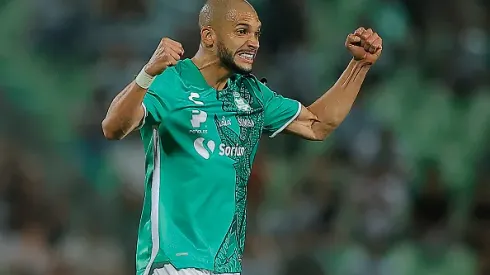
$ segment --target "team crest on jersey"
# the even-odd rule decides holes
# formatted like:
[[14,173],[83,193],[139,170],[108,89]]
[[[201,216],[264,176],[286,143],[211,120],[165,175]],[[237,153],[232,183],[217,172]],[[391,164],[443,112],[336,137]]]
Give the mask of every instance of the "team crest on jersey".
[[[239,92],[234,92],[233,94],[236,107],[241,111],[248,112],[252,110],[251,106],[242,98]],[[245,88],[242,85],[241,89],[243,93]]]

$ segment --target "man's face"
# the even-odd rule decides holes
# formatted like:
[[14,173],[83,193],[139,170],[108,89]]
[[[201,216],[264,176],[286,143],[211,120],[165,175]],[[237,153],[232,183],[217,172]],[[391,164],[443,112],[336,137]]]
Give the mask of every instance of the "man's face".
[[217,54],[222,64],[233,72],[245,74],[250,73],[252,70],[253,63],[259,48],[259,40],[261,24],[255,11],[251,10],[242,12],[232,8],[227,14],[223,24],[217,34],[218,38],[217,45]]

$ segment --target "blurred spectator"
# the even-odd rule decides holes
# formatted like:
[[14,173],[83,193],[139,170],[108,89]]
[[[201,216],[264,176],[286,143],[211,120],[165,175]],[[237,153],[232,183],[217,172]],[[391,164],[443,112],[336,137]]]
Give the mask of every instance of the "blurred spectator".
[[489,173],[483,170],[479,175],[474,193],[474,199],[475,199],[470,212],[469,223],[469,242],[479,254],[479,262],[478,266],[479,274],[490,274],[490,180]]
[[288,260],[284,266],[284,269],[281,274],[290,275],[298,274],[321,275],[325,275],[320,266],[316,260],[306,255],[300,255]]
[[100,8],[103,15],[108,21],[113,20],[130,20],[143,17],[147,14],[147,3],[142,0],[130,1],[132,0],[101,0],[100,3]]

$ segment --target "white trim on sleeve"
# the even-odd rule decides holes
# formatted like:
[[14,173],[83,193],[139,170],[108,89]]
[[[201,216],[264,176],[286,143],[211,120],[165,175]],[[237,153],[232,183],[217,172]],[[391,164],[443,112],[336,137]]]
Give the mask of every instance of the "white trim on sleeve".
[[301,111],[302,107],[301,103],[298,101],[297,100],[298,105],[298,109],[295,115],[289,120],[280,128],[268,137],[273,138],[280,133],[296,119],[299,115]]
[[148,112],[146,107],[144,103],[142,101],[142,106],[144,110],[144,115],[138,126],[138,127],[135,128],[135,131],[140,130],[143,126],[145,123],[145,121],[148,115]]

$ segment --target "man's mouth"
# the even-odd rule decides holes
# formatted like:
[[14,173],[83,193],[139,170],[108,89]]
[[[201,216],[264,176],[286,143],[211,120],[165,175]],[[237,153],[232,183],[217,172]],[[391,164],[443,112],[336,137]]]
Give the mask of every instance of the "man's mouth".
[[254,52],[240,52],[238,55],[241,59],[248,63],[253,63],[254,59],[255,59],[256,53]]

